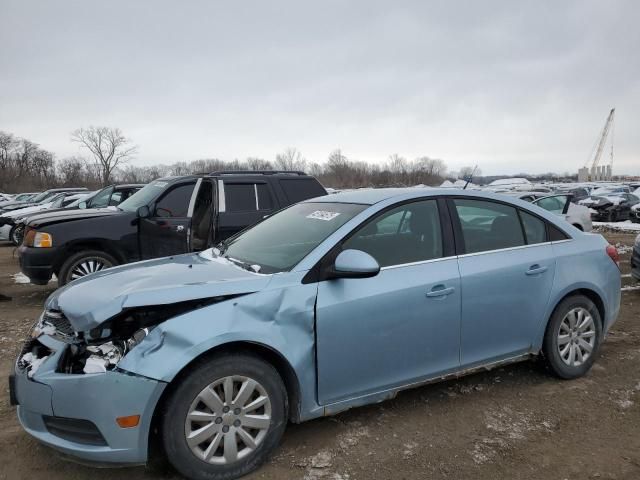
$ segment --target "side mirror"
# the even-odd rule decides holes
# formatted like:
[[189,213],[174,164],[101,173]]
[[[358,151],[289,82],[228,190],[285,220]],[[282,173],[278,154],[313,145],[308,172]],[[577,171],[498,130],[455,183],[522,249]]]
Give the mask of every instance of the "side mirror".
[[86,209],[87,207],[87,202],[85,201],[83,201],[79,203],[78,208],[81,209]]
[[148,218],[150,215],[150,210],[148,206],[144,205],[139,207],[138,206],[137,213],[138,218]]
[[369,254],[359,250],[349,249],[341,252],[337,257],[334,264],[332,275],[335,278],[368,278],[376,276],[380,272],[380,267],[377,261]]

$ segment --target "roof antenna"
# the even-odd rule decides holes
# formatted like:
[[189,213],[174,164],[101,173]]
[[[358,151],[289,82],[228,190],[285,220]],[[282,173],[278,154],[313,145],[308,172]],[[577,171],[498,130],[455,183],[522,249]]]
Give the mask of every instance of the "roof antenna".
[[471,181],[475,172],[477,169],[477,165],[476,165],[469,176],[463,188],[463,190],[466,190],[467,187]]

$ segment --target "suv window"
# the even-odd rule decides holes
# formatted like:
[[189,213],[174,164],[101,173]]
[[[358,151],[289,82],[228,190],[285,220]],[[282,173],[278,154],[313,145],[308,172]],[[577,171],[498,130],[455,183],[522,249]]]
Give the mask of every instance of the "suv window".
[[443,251],[441,228],[436,200],[414,202],[397,207],[382,214],[370,221],[343,243],[342,249],[355,249],[365,251],[374,257],[382,267],[429,260],[442,257]]
[[244,212],[260,210],[273,210],[273,203],[269,187],[266,183],[225,183],[224,187],[225,191],[225,199],[226,211],[231,213],[238,212]]
[[171,189],[158,200],[155,207],[155,216],[160,217],[175,217],[182,218],[187,217],[190,200],[195,186],[195,182],[179,185]]
[[225,183],[224,187],[225,193],[226,212],[240,212],[257,211],[255,185],[257,184],[251,183],[242,184],[232,183]]
[[461,225],[466,253],[474,253],[513,247],[525,245],[525,240],[516,208],[495,202],[463,199],[453,199],[454,203]]
[[280,184],[287,198],[290,203],[297,203],[303,200],[326,195],[326,192],[316,179],[312,178],[301,178],[299,179],[281,179]]

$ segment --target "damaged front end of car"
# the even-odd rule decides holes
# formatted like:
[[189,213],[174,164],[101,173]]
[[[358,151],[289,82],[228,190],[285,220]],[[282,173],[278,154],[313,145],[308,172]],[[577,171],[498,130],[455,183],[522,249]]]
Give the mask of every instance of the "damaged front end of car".
[[143,341],[156,326],[173,317],[228,299],[227,296],[181,302],[167,305],[128,308],[94,328],[87,331],[75,331],[72,324],[62,311],[49,309],[44,312],[32,331],[31,337],[18,360],[18,365],[27,371],[29,378],[33,378],[39,367],[53,352],[39,340],[44,334],[64,342],[67,346],[62,353],[56,372],[68,374],[97,374],[116,369],[121,360],[132,350]]

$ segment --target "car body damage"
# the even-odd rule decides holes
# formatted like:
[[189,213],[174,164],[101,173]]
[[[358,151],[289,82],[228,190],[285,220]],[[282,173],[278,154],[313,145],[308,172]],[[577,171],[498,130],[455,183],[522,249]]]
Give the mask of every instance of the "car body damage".
[[[90,331],[125,310],[141,306],[166,305],[194,300],[250,293],[260,290],[269,283],[271,276],[243,270],[228,260],[210,253],[206,254],[188,254],[126,265],[95,273],[88,279],[81,278],[72,283],[73,293],[69,292],[71,285],[63,287],[52,294],[46,302],[46,309],[54,311],[62,311],[76,332]],[[105,291],[109,292],[108,296],[103,295]]]
[[[314,309],[317,292],[317,284],[302,284],[303,272],[295,276],[261,275],[242,268],[210,251],[145,262],[145,269],[136,268],[140,263],[113,268],[90,276],[91,282],[81,279],[55,292],[47,301],[47,308],[34,329],[30,348],[26,349],[19,362],[36,362],[34,370],[50,356],[48,349],[39,355],[41,338],[52,338],[67,345],[58,363],[60,373],[75,374],[100,374],[117,370],[169,383],[183,368],[200,355],[222,345],[239,342],[265,346],[284,361],[294,374],[300,397],[299,409],[292,413],[299,420],[301,411],[306,412],[305,419],[323,415],[323,411],[317,404],[315,390],[315,360]],[[109,299],[100,294],[105,288],[114,293]],[[73,302],[65,293],[70,287],[74,290]]]
[[[352,192],[336,198],[302,202],[270,217],[214,249],[111,268],[74,281],[52,294],[16,365],[13,390],[22,426],[38,440],[85,460],[124,463],[146,462],[151,421],[157,411],[158,433],[173,457],[182,450],[200,466],[207,450],[215,461],[237,461],[268,435],[280,435],[288,420],[299,422],[390,398],[404,389],[527,358],[544,351],[549,320],[578,323],[576,310],[591,321],[585,340],[603,338],[615,321],[620,307],[620,271],[605,239],[579,231],[551,212],[525,202],[477,192],[410,190]],[[50,432],[42,423],[50,416],[95,423],[95,429],[82,423],[83,433],[107,445],[97,449],[79,437],[73,443]],[[116,419],[140,417],[138,428],[116,427]],[[504,330],[518,309],[518,328]]]
[[294,374],[300,397],[299,408],[293,419],[305,420],[323,415],[323,410],[316,401],[316,378],[314,309],[317,292],[317,284],[301,284],[304,273],[297,275],[275,276],[267,288],[261,291],[205,307],[170,319],[154,328],[146,338],[120,362],[119,368],[133,373],[165,382],[169,382],[187,365],[195,358],[218,347],[230,344],[245,343],[249,349],[251,344],[265,347],[280,357],[291,369]]

